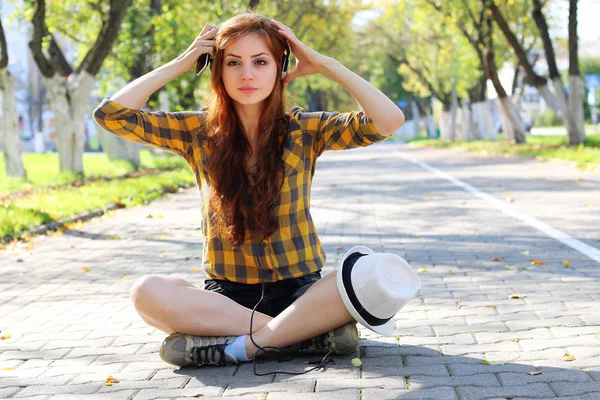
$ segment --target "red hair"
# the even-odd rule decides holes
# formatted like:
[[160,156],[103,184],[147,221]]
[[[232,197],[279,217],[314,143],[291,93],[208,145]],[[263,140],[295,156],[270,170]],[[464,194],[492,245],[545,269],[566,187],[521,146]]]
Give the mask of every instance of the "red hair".
[[254,187],[250,184],[246,169],[246,161],[250,158],[251,147],[235,109],[233,101],[226,91],[222,78],[222,63],[225,47],[238,38],[251,34],[257,34],[264,39],[277,65],[277,77],[281,76],[282,64],[282,57],[285,47],[285,39],[279,34],[275,25],[268,19],[251,11],[229,19],[220,26],[216,38],[216,49],[211,78],[212,88],[206,108],[207,147],[210,157],[207,168],[210,181],[210,204],[212,222],[219,232],[227,237],[234,246],[239,246],[244,242],[246,229],[269,236],[277,229],[277,220],[270,212],[272,205],[278,200],[282,176],[279,172],[283,169],[281,140],[280,135],[288,135],[289,118],[285,111],[284,85],[278,78],[271,93],[264,101],[258,124],[256,151],[259,156],[257,160],[256,181]]

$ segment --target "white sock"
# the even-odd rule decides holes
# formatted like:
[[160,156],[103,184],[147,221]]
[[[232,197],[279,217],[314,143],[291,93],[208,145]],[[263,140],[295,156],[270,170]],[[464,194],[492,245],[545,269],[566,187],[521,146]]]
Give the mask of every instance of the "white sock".
[[224,351],[230,355],[236,358],[237,361],[250,361],[251,359],[247,357],[246,352],[245,345],[246,335],[239,336],[232,342],[225,347]]

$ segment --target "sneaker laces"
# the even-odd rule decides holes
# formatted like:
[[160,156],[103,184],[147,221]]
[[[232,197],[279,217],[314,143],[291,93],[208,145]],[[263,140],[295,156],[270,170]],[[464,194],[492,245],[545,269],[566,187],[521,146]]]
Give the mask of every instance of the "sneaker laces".
[[[224,348],[227,343],[223,344],[218,344],[200,347],[193,347],[191,351],[194,364],[198,366],[203,365],[227,365],[226,360]],[[219,356],[219,361],[215,362],[216,356],[218,352]]]

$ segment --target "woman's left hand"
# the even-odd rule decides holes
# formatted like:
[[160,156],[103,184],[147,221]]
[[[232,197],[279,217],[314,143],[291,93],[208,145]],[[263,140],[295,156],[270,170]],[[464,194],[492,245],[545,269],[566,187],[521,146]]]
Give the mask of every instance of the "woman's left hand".
[[328,58],[322,55],[308,46],[298,39],[290,28],[278,21],[272,20],[278,29],[280,34],[286,39],[292,52],[296,58],[296,64],[294,70],[289,72],[283,82],[284,83],[288,83],[298,77],[319,73],[321,67]]

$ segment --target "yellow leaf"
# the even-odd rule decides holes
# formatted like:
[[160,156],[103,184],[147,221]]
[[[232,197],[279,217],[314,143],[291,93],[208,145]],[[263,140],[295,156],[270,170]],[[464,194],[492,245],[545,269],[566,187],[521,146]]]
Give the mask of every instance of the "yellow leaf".
[[563,260],[563,263],[564,267],[570,267],[571,265],[570,261],[566,260]]
[[110,382],[106,382],[105,381],[104,386],[111,386],[114,384]]
[[458,308],[461,308],[463,304],[463,300],[461,298],[457,303]]
[[25,247],[26,249],[30,250],[34,248],[34,244],[32,242],[28,242]]
[[122,278],[125,280],[131,280],[131,277],[127,275]]
[[564,352],[566,353],[563,356],[563,360],[566,361],[573,361],[575,360],[575,356],[572,354],[568,352]]
[[531,264],[534,265],[543,265],[547,263],[540,260],[534,259],[532,261],[531,259]]
[[164,218],[162,214],[158,214],[157,213],[156,218],[162,219],[160,218]]
[[2,370],[11,371],[11,370],[15,370],[15,368],[13,367],[6,367],[2,368]]
[[85,266],[80,269],[84,272],[89,272],[90,268],[89,270],[89,267]]
[[423,268],[418,271],[419,272],[423,272],[424,273],[428,271],[428,269],[427,268]]
[[164,253],[161,253],[161,257],[167,257],[167,253],[166,252],[162,252]]
[[452,269],[450,269],[449,272],[450,275],[453,275],[454,273]]
[[114,196],[113,195],[112,200],[114,203],[120,203],[120,199],[118,197]]
[[356,367],[359,367],[363,365],[362,361],[358,358],[353,358],[351,361],[352,365]]
[[197,273],[200,272],[199,268],[193,268],[193,272]]
[[411,305],[415,306],[421,306],[424,304],[420,303],[415,303]]
[[12,334],[8,334],[0,336],[0,340],[3,340],[8,339],[12,337]]
[[116,236],[111,236],[106,239],[108,240],[121,240],[121,237],[118,235],[114,235]]
[[159,239],[166,239],[166,235],[162,234],[160,236],[159,234]]

